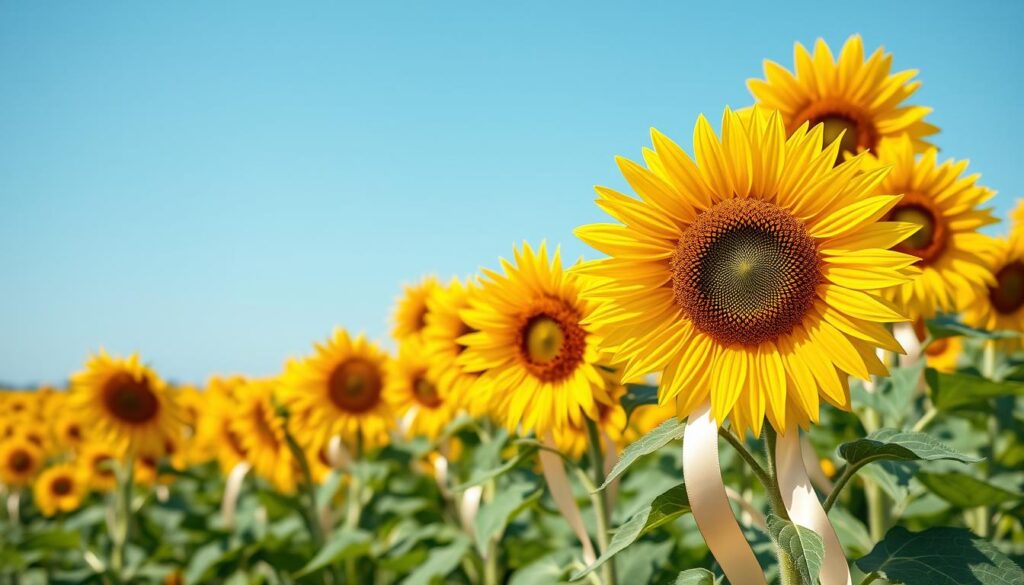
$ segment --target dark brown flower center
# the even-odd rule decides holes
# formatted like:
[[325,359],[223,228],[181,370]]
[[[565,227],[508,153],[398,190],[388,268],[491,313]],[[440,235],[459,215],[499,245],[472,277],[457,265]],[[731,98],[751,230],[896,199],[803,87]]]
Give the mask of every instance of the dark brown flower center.
[[339,409],[354,413],[360,413],[368,411],[375,407],[379,402],[383,384],[383,378],[379,368],[376,364],[363,358],[355,357],[347,360],[336,367],[331,374],[328,381],[330,399]]
[[790,332],[803,318],[812,305],[821,276],[817,246],[802,224],[788,212],[771,203],[753,199],[732,199],[721,202],[698,216],[684,234],[671,261],[675,302],[699,330],[725,344],[757,345]]
[[888,214],[885,220],[911,223],[919,226],[919,230],[895,247],[898,251],[916,256],[920,259],[919,265],[927,265],[940,257],[945,248],[948,238],[948,230],[939,211],[930,197],[910,192],[905,194],[901,200]]
[[51,486],[51,492],[57,496],[64,496],[70,494],[73,490],[73,480],[66,476],[59,476],[52,481]]
[[25,473],[31,470],[33,463],[33,459],[32,455],[23,450],[15,450],[9,457],[8,463],[10,469],[17,473]]
[[442,404],[442,400],[435,384],[428,380],[421,374],[414,379],[413,384],[413,393],[416,400],[422,405],[428,408],[436,408]]
[[108,412],[121,421],[131,424],[144,424],[153,420],[158,414],[160,405],[156,395],[151,388],[147,377],[137,378],[126,372],[118,372],[107,380],[102,391],[102,400]]
[[586,333],[579,324],[580,317],[578,311],[561,300],[552,298],[543,298],[536,301],[530,311],[521,317],[518,329],[517,344],[522,362],[531,374],[544,381],[557,381],[565,379],[572,375],[583,361],[586,345]]
[[997,285],[989,290],[989,297],[994,308],[1001,314],[1013,314],[1024,305],[1024,262],[1017,260],[1002,267],[995,275]]
[[810,104],[794,117],[792,127],[787,130],[792,132],[806,121],[812,128],[819,124],[823,124],[823,140],[824,146],[830,145],[842,135],[840,146],[840,155],[836,163],[843,163],[843,153],[856,154],[860,149],[870,150],[875,148],[879,141],[879,134],[872,121],[857,108],[841,103],[827,100]]

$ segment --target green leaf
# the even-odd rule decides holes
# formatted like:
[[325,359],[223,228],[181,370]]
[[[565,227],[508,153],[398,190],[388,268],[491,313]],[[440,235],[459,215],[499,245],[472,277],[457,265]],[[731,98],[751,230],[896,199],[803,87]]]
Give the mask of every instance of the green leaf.
[[337,469],[331,470],[326,479],[316,492],[316,504],[318,508],[323,508],[329,506],[341,483],[343,473]]
[[537,446],[528,445],[524,445],[516,455],[499,466],[494,468],[481,471],[475,471],[469,480],[456,486],[452,487],[452,491],[463,491],[473,486],[502,475],[515,467],[526,458],[533,454],[537,450]]
[[918,480],[934,493],[954,505],[963,508],[972,508],[982,506],[996,505],[1017,501],[1024,498],[1024,494],[1017,493],[959,472],[933,473],[920,472],[917,476]]
[[681,571],[675,581],[675,585],[715,585],[715,578],[714,574],[706,569],[700,568]]
[[452,572],[457,567],[471,545],[467,537],[461,536],[448,545],[433,550],[425,562],[409,575],[406,579],[402,581],[402,585],[430,585],[435,578],[445,576]]
[[300,570],[295,574],[296,578],[312,573],[338,561],[359,556],[365,553],[370,548],[371,535],[364,531],[357,529],[341,528],[330,535],[329,539],[313,558]]
[[824,546],[821,537],[813,531],[776,516],[769,514],[767,521],[769,532],[773,539],[797,570],[803,584],[812,585],[817,583],[821,565],[824,555]]
[[639,384],[626,384],[626,392],[621,399],[621,403],[623,407],[628,421],[635,409],[641,406],[648,405],[653,405],[658,403],[658,387],[649,385]]
[[888,424],[898,425],[906,415],[916,392],[924,366],[923,360],[910,366],[892,368],[890,377],[879,379],[873,392],[868,392],[862,385],[858,385],[852,389],[855,405],[862,405],[878,412],[884,416]]
[[922,461],[951,460],[967,463],[978,462],[980,458],[964,455],[950,448],[927,433],[913,432],[906,432],[885,428],[871,433],[867,437],[839,445],[838,454],[851,465],[862,466],[874,461],[885,460]]
[[919,533],[912,533],[902,527],[897,526],[888,532],[883,540],[866,556],[856,561],[857,567],[865,573],[877,572],[888,580],[909,585],[1018,585],[1024,582],[1024,571],[995,547],[983,539],[975,538],[968,530],[946,527],[929,529]]
[[930,368],[925,373],[926,381],[931,390],[931,397],[935,407],[941,410],[948,410],[958,407],[1002,396],[1024,396],[1024,383],[1007,381],[997,382],[978,376],[962,373],[943,373]]
[[842,546],[848,557],[856,557],[867,553],[874,545],[867,528],[857,517],[842,507],[834,507],[828,511],[828,517],[836,532]]
[[586,576],[607,562],[617,554],[629,546],[646,533],[689,512],[690,508],[684,484],[680,483],[667,491],[656,497],[651,504],[638,512],[616,530],[608,547],[592,565],[572,575],[571,580],[578,580]]
[[562,549],[549,554],[515,571],[508,580],[508,585],[558,585],[564,582],[567,571],[567,566],[572,562],[572,556],[570,550]]
[[518,483],[499,491],[493,500],[481,507],[474,520],[474,532],[478,551],[483,555],[486,551],[491,539],[500,539],[501,535],[509,521],[533,499],[540,496],[543,490],[535,490],[532,484]]
[[685,430],[685,423],[677,418],[672,417],[624,449],[622,455],[598,490],[603,490],[616,478],[624,472],[641,457],[656,451],[670,442],[682,438]]
[[946,337],[961,336],[970,337],[980,339],[1001,339],[1019,337],[1020,333],[1012,331],[989,331],[968,326],[961,323],[957,320],[955,315],[940,315],[935,318],[927,321],[926,325],[930,334],[933,339],[938,339]]
[[32,534],[27,537],[22,543],[21,548],[31,550],[70,550],[79,548],[81,540],[80,533],[63,530],[58,528],[54,528]]

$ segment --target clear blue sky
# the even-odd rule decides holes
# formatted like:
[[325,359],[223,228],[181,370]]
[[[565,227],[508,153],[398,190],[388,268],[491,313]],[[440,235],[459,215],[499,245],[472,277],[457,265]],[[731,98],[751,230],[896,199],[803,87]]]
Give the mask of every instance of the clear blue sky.
[[919,68],[924,84],[915,101],[933,106],[945,155],[968,159],[998,195],[1001,213],[1024,191],[1024,165],[1021,157],[1024,2],[728,3],[728,10],[707,3],[479,2],[337,3],[4,1],[0,8],[0,381],[59,383],[100,345],[118,353],[138,350],[166,377],[199,382],[212,372],[274,373],[286,357],[303,354],[337,324],[385,338],[392,304],[403,283],[426,273],[467,275],[507,254],[516,240],[561,242],[568,257],[589,253],[570,230],[602,216],[592,201],[594,184],[622,186],[612,155],[638,156],[652,125],[688,144],[696,114],[750,103],[744,80],[760,74],[763,57],[791,64],[793,41],[811,43],[820,35],[834,45],[860,31],[869,50],[881,44],[895,53],[896,68]]

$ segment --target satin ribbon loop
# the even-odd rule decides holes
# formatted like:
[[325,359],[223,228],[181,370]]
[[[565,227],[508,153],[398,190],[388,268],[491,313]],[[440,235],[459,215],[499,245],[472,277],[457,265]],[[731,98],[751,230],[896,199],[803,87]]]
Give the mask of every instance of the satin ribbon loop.
[[[563,462],[559,455],[547,449],[540,449],[539,454],[542,471],[552,497],[557,507],[578,538],[583,548],[583,560],[588,566],[593,564],[597,558],[589,535],[584,524],[580,510],[573,495]],[[544,437],[543,444],[550,449],[555,449],[553,436],[549,433]]]

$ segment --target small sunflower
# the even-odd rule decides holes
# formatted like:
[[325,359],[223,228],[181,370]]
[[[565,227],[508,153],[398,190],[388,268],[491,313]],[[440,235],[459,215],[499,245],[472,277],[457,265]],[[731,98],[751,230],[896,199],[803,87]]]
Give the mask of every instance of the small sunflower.
[[238,389],[246,383],[246,379],[240,376],[222,377],[216,376],[210,379],[204,392],[204,406],[199,412],[192,456],[193,460],[200,462],[216,459],[222,472],[227,475],[240,463],[246,460],[246,451],[241,439],[232,429],[231,423],[239,403],[236,393]]
[[[996,331],[1009,331],[1024,332],[1024,202],[1021,202],[1011,215],[1013,223],[1008,238],[990,239],[990,249],[987,255],[987,265],[995,278],[963,308],[963,317],[966,323],[975,327]],[[1020,347],[1020,338],[1005,340],[1001,344],[1012,348]]]
[[160,450],[168,438],[177,438],[180,431],[180,417],[177,406],[168,392],[163,381],[151,369],[140,362],[137,354],[126,358],[112,357],[102,350],[88,359],[85,369],[72,377],[73,396],[72,405],[84,420],[88,420],[100,439],[115,442],[122,442],[140,451],[153,452]]
[[938,132],[937,128],[924,120],[931,108],[903,104],[919,88],[920,82],[912,80],[918,72],[911,70],[891,74],[892,55],[879,48],[865,61],[863,44],[859,34],[847,39],[837,62],[824,40],[818,38],[812,55],[798,42],[794,47],[795,74],[768,59],[764,63],[765,79],[749,79],[748,87],[760,107],[779,111],[787,131],[791,134],[807,122],[812,126],[823,124],[825,144],[830,144],[841,136],[841,162],[843,154],[875,149],[883,138],[905,135],[910,137],[916,150],[922,151],[929,145],[925,138]]
[[97,442],[89,442],[81,450],[76,459],[83,477],[90,488],[100,492],[109,492],[117,488],[117,478],[115,468],[122,456],[118,451],[105,444]]
[[424,436],[430,439],[435,439],[454,416],[454,407],[448,394],[441,389],[437,379],[430,374],[429,369],[430,362],[420,343],[412,339],[403,343],[396,359],[389,364],[389,374],[384,392],[387,400],[392,406],[398,419],[402,421],[408,436]]
[[875,186],[885,177],[885,168],[861,173],[862,154],[836,166],[839,144],[823,147],[823,127],[803,125],[788,137],[780,113],[755,110],[744,118],[726,109],[720,139],[701,115],[694,133],[695,162],[671,140],[652,130],[654,149],[643,152],[649,169],[621,158],[618,165],[640,200],[600,186],[598,205],[622,224],[596,224],[577,229],[578,237],[611,257],[590,262],[576,269],[587,281],[588,295],[600,307],[588,318],[604,336],[615,363],[624,363],[623,381],[632,382],[661,370],[660,402],[678,399],[679,416],[686,417],[710,397],[713,416],[721,425],[730,414],[735,427],[759,434],[764,417],[783,434],[790,422],[818,421],[819,395],[842,409],[850,409],[848,373],[864,379],[886,372],[874,349],[903,350],[883,324],[907,320],[880,292],[906,282],[914,276],[914,257],[889,249],[915,231],[915,225],[880,221],[900,200],[899,195],[874,195]]
[[86,438],[86,427],[76,413],[68,409],[59,413],[55,413],[56,419],[53,425],[53,440],[56,445],[65,450],[77,450],[81,448],[85,442]]
[[996,284],[988,267],[988,256],[993,246],[992,239],[980,233],[979,228],[997,222],[989,209],[979,209],[980,205],[992,197],[994,192],[976,184],[978,175],[964,176],[967,161],[937,163],[937,152],[933,149],[916,158],[910,138],[903,138],[883,142],[877,150],[877,165],[893,167],[876,189],[877,193],[903,193],[903,198],[887,213],[886,220],[911,223],[921,227],[916,233],[897,245],[895,249],[917,257],[921,275],[913,281],[887,291],[889,297],[901,304],[913,320],[933,318],[938,311],[952,312],[974,303],[978,290]]
[[69,464],[59,464],[46,469],[40,474],[33,487],[34,502],[45,517],[55,516],[58,512],[70,512],[79,508],[85,493],[85,484],[78,469]]
[[419,338],[427,324],[428,306],[428,300],[439,287],[438,280],[432,276],[427,276],[418,283],[404,286],[402,295],[397,302],[394,314],[393,337],[400,342],[410,337]]
[[385,443],[394,418],[383,394],[387,381],[387,353],[361,335],[353,339],[345,330],[339,329],[326,343],[316,345],[314,354],[302,360],[289,363],[282,381],[283,399],[288,406],[291,420],[290,424],[300,442],[306,446],[327,444],[331,437],[339,436],[351,447],[361,438],[364,447],[371,448]]
[[469,299],[475,288],[472,282],[463,283],[454,278],[447,286],[439,290],[428,299],[427,325],[424,330],[424,351],[428,356],[430,376],[437,380],[439,388],[446,393],[453,404],[466,410],[475,417],[486,413],[489,392],[480,382],[480,372],[468,372],[456,362],[467,346],[459,338],[475,331],[461,318],[460,311],[469,307]]
[[952,336],[932,340],[928,345],[924,347],[923,352],[928,367],[933,368],[941,372],[951,373],[956,371],[958,363],[962,350],[962,338],[958,336]]
[[544,243],[536,252],[525,242],[521,249],[514,249],[514,263],[502,259],[503,273],[485,269],[479,293],[470,297],[469,306],[460,313],[466,324],[475,331],[458,339],[467,346],[456,362],[471,372],[483,372],[482,382],[492,389],[491,412],[511,428],[519,427],[524,434],[534,430],[540,435],[569,424],[582,424],[582,417],[595,411],[595,395],[607,401],[603,379],[598,371],[599,339],[587,322],[594,306],[583,298],[575,276],[563,270],[560,254],[557,248],[550,260]]
[[[620,399],[626,394],[626,388],[621,382],[618,373],[601,367],[599,371],[606,381],[607,397],[599,395],[596,400],[596,412],[593,418],[600,433],[605,436],[617,447],[622,447],[626,428],[626,415]],[[561,452],[578,460],[586,450],[589,438],[585,420],[580,425],[570,421],[565,426],[554,431],[555,444]]]
[[42,467],[44,458],[44,453],[37,445],[20,436],[16,436],[0,440],[0,482],[6,485],[14,487],[21,487],[29,485],[32,480]]
[[237,389],[238,405],[230,422],[231,431],[237,436],[255,473],[268,480],[279,490],[290,493],[294,491],[297,477],[296,464],[286,440],[284,421],[276,412],[274,398],[277,382],[273,380],[253,380]]

